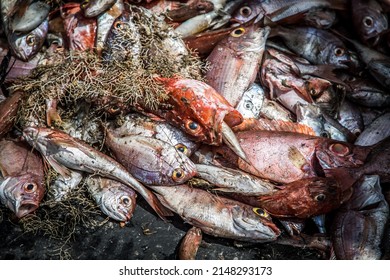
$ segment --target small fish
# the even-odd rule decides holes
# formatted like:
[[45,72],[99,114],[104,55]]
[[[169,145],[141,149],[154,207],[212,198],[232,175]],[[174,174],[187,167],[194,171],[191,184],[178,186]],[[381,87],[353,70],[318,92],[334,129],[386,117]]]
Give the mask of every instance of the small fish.
[[265,93],[262,87],[255,83],[253,83],[243,94],[241,99],[238,103],[236,107],[237,110],[241,113],[244,118],[255,118],[257,119],[260,115],[261,110],[264,102],[265,97]]
[[188,230],[181,242],[178,253],[178,258],[181,260],[195,260],[197,252],[202,240],[202,233],[201,229],[196,227],[192,227],[192,228]]
[[350,197],[352,190],[348,189],[346,190],[338,184],[335,180],[328,178],[321,178],[307,178],[296,181],[284,186],[283,189],[277,191],[271,194],[260,196],[258,199],[258,207],[265,209],[272,217],[293,217],[305,219],[311,217],[327,213],[337,208]]
[[258,71],[258,67],[262,59],[265,48],[265,43],[270,31],[269,27],[262,28],[255,24],[247,28],[239,27],[231,32],[230,36],[218,43],[207,59],[210,64],[206,74],[206,82],[224,97],[235,108],[241,99],[245,91],[254,81]]
[[14,16],[11,17],[10,26],[10,31],[17,33],[26,33],[30,32],[39,26],[43,21],[47,20],[48,14],[49,16],[50,7],[48,4],[41,2],[32,2],[22,14],[16,12]]
[[358,259],[380,259],[382,253],[380,246],[384,233],[386,223],[389,217],[389,206],[383,195],[379,181],[379,176],[375,175],[364,176],[357,184],[354,188],[354,192],[350,200],[343,205],[337,213],[333,222],[332,229],[332,234],[333,248],[337,258],[345,260]]
[[196,167],[198,174],[197,176],[207,181],[216,186],[213,190],[222,192],[231,193],[231,192],[243,195],[248,195],[252,196],[269,194],[275,191],[275,185],[265,180],[262,180],[256,177],[241,171],[224,167],[218,167],[210,165],[201,164],[197,164]]
[[306,25],[316,28],[321,29],[328,29],[330,28],[336,23],[337,19],[335,10],[330,9],[326,8],[319,8],[317,9],[312,9],[306,13],[305,12],[304,19]]
[[157,199],[150,191],[141,184],[120,164],[108,156],[91,147],[87,144],[81,141],[71,137],[67,134],[57,130],[40,127],[26,127],[23,132],[23,136],[31,146],[38,150],[55,170],[63,176],[69,178],[69,173],[68,168],[89,173],[98,174],[121,182],[132,188],[142,195],[149,204],[161,218],[171,214]]
[[177,186],[154,186],[150,187],[157,195],[163,204],[170,209],[178,214],[186,222],[201,229],[203,233],[218,237],[228,238],[238,240],[259,243],[274,241],[280,235],[280,231],[277,227],[271,220],[270,216],[264,211],[260,209],[254,209],[250,206],[227,198],[216,196],[206,191],[189,187],[185,185]]
[[136,205],[136,193],[125,185],[117,181],[99,176],[91,176],[86,179],[86,184],[89,192],[96,202],[104,214],[113,219],[122,222],[126,222],[130,220],[133,215]]
[[352,63],[351,55],[344,43],[335,35],[325,30],[313,28],[314,27],[296,27],[292,28],[282,27],[277,27],[274,32],[282,38],[287,47],[296,53],[300,55],[309,61],[314,64],[330,64],[342,68],[344,68]]
[[105,145],[111,150],[114,156],[136,179],[145,184],[150,185],[174,185],[181,184],[187,181],[195,175],[197,171],[195,166],[189,158],[177,150],[172,146],[160,140],[148,137],[137,135],[133,135],[121,137],[116,137],[107,129]]
[[386,14],[383,10],[380,4],[375,0],[359,0],[351,2],[351,14],[352,22],[357,33],[361,41],[366,44],[369,44],[369,40],[372,45],[376,45],[378,42],[380,37],[379,35],[388,28],[388,22]]
[[81,4],[81,8],[83,12],[83,15],[88,18],[94,18],[100,15],[110,9],[117,1],[118,0],[84,0]]
[[[344,100],[341,105],[339,109],[338,117],[337,118],[338,122],[346,128],[352,133],[357,136],[359,136],[360,135],[364,128],[363,119],[360,110],[349,101],[348,100]],[[359,144],[355,142],[355,144],[359,145],[361,144]]]
[[43,163],[41,157],[32,151],[25,143],[6,140],[0,140],[0,201],[15,213],[15,215],[19,218],[31,213],[37,209],[43,197],[45,192]]

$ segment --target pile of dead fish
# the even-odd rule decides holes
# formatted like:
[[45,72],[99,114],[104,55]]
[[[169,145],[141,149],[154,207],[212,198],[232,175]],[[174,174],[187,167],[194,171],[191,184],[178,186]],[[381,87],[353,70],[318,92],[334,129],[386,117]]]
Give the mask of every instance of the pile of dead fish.
[[[41,200],[48,195],[59,201],[81,185],[87,188],[104,214],[117,221],[128,222],[136,209],[136,198],[139,194],[163,220],[175,213],[194,227],[182,243],[181,258],[194,258],[202,233],[219,237],[258,243],[271,242],[298,244],[306,222],[313,219],[321,234],[330,238],[333,259],[379,259],[384,257],[382,247],[388,227],[389,207],[384,195],[388,190],[382,187],[390,182],[390,79],[390,39],[387,16],[390,3],[384,0],[334,1],[321,0],[309,1],[239,1],[217,0],[159,1],[88,0],[80,3],[64,1],[10,1],[1,1],[2,36],[1,40],[0,151],[0,201],[20,218],[38,211]],[[56,174],[49,179],[44,163]],[[200,57],[195,58],[190,50],[194,50]]]

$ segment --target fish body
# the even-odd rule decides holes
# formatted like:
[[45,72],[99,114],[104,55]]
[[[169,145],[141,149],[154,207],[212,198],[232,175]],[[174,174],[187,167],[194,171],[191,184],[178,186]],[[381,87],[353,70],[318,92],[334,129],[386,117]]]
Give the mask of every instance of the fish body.
[[1,140],[0,145],[0,198],[1,202],[14,212],[17,217],[20,218],[35,211],[38,207],[45,193],[44,178],[43,163],[41,157],[30,150],[31,149],[23,143],[18,143],[13,141]]
[[201,229],[203,233],[219,237],[252,242],[259,243],[274,241],[279,236],[280,231],[270,219],[264,212],[262,217],[253,211],[253,207],[233,200],[222,197],[218,197],[205,191],[183,185],[170,187],[160,186],[155,186],[151,187],[157,194],[162,203],[170,209],[175,212],[186,222]]
[[309,61],[314,64],[329,64],[344,68],[352,61],[350,53],[344,43],[336,36],[325,30],[308,27],[299,27],[291,28],[279,27],[277,30],[277,34],[281,37],[288,48],[289,48]]
[[10,26],[10,31],[13,32],[23,33],[27,33],[33,30],[39,26],[43,21],[47,20],[48,14],[49,16],[50,7],[47,3],[39,2],[34,2],[30,3],[24,12],[25,13],[19,14],[17,11],[11,19]]
[[354,192],[350,200],[342,206],[337,213],[333,222],[332,234],[333,248],[337,258],[346,260],[359,259],[380,259],[381,253],[380,245],[384,234],[385,226],[389,216],[389,206],[382,193],[379,181],[379,176],[375,175],[364,176],[357,184],[354,188]]
[[161,218],[170,214],[159,202],[153,194],[133,177],[124,167],[113,159],[89,146],[89,145],[66,134],[60,131],[46,128],[26,127],[23,132],[23,135],[30,145],[39,151],[54,169],[59,173],[65,177],[69,177],[68,169],[71,169],[84,172],[98,174],[105,177],[120,181],[135,190],[145,198],[145,199]]
[[190,0],[186,3],[184,3],[173,9],[168,10],[166,14],[169,20],[173,21],[174,22],[182,22],[190,19],[196,16],[204,14],[210,12],[214,10],[214,6],[213,2],[205,0]]
[[206,82],[227,99],[232,106],[236,107],[239,101],[242,97],[246,89],[254,82],[265,48],[265,43],[271,28],[261,28],[255,24],[247,28],[239,27],[231,32],[229,36],[220,42],[218,44],[207,58],[210,64],[210,66],[206,74]]
[[[339,107],[339,112],[337,120],[339,121],[339,123],[349,130],[349,131],[357,136],[360,135],[364,128],[363,119],[359,109],[350,102],[351,101],[345,100],[342,103],[340,109]],[[359,145],[359,144],[355,142],[355,144]]]
[[126,222],[130,220],[133,215],[136,205],[136,193],[125,185],[117,181],[99,176],[89,176],[86,181],[87,187],[89,192],[96,202],[101,210],[105,214],[109,217],[117,221]]
[[202,239],[202,233],[201,229],[196,227],[191,227],[193,228],[189,229],[183,238],[181,242],[179,250],[178,257],[181,260],[195,260],[196,258],[196,254],[201,243]]
[[303,178],[316,177],[317,173],[321,174],[323,168],[334,168],[342,166],[347,167],[355,167],[363,164],[370,150],[369,148],[357,146],[344,142],[330,139],[291,132],[267,131],[244,131],[236,133],[237,137],[251,164],[246,163],[240,159],[237,161],[239,168],[254,175],[277,182],[284,183],[289,183]]
[[110,130],[113,136],[117,137],[121,137],[133,135],[139,135],[147,137],[151,137],[165,142],[174,147],[179,151],[183,152],[186,156],[190,156],[195,151],[198,146],[199,145],[190,139],[189,139],[188,135],[181,130],[165,122],[158,121],[154,121],[142,115],[138,114],[136,115],[130,115],[126,116],[123,124],[119,127],[115,129]]
[[85,1],[81,4],[81,8],[83,12],[83,15],[88,18],[93,18],[98,16],[110,9],[117,1],[118,0],[87,0],[89,1]]
[[378,117],[370,124],[364,129],[355,142],[356,145],[367,146],[373,145],[390,136],[390,113],[386,113]]
[[273,193],[275,190],[275,185],[265,180],[262,180],[256,177],[241,171],[233,169],[222,167],[218,167],[210,165],[201,164],[197,164],[196,168],[198,172],[198,176],[216,186],[214,189],[223,192],[232,193],[236,193],[244,195],[263,195]]
[[137,135],[133,135],[121,137],[115,137],[108,129],[105,144],[112,152],[117,160],[138,180],[147,185],[172,185],[181,184],[193,177],[196,173],[195,165],[189,160],[189,158],[165,142],[152,138]]

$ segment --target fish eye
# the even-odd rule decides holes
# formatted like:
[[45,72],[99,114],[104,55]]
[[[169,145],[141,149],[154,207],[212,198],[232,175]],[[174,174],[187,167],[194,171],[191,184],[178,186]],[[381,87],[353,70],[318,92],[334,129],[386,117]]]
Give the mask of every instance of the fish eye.
[[355,77],[351,76],[350,75],[347,79],[348,82],[353,82],[357,79]]
[[320,194],[314,197],[316,198],[313,198],[317,201],[321,202],[325,200],[326,199],[326,195],[322,194]]
[[30,34],[30,36],[29,34],[26,38],[26,41],[27,45],[31,46],[34,45],[36,40],[35,35]]
[[323,131],[320,133],[320,137],[327,138],[331,138],[329,132],[327,131]]
[[239,28],[237,28],[231,32],[231,36],[234,37],[239,37],[241,36],[245,33],[245,29],[241,27]]
[[192,121],[188,121],[186,124],[186,128],[190,130],[193,130],[194,131],[198,129],[199,127],[198,123]]
[[317,93],[315,89],[310,89],[310,95],[315,96],[316,96]]
[[175,146],[176,150],[177,150],[185,154],[187,154],[188,148],[184,145],[180,143],[176,145]]
[[183,169],[179,168],[177,168],[173,171],[172,175],[172,179],[175,181],[177,181],[183,178],[185,174]]
[[34,192],[37,188],[37,185],[34,183],[25,183],[23,186],[24,189],[26,193],[30,193]]
[[113,115],[117,114],[120,110],[121,109],[117,106],[113,106],[107,110],[109,114]]
[[255,207],[251,209],[254,211],[253,212],[257,215],[261,217],[269,219],[270,217],[270,216],[264,209]]
[[373,18],[369,16],[365,16],[363,19],[363,24],[367,27],[372,27],[373,23]]
[[346,51],[342,48],[337,48],[334,50],[334,54],[338,57],[343,56],[345,52]]
[[123,196],[120,198],[120,202],[125,205],[126,205],[126,206],[130,204],[131,200],[129,196]]
[[202,11],[206,9],[206,5],[205,5],[201,3],[199,3],[196,7],[198,11]]
[[239,12],[242,16],[247,17],[251,15],[252,13],[252,9],[250,7],[246,6],[245,6],[241,8],[240,8]]
[[81,6],[82,10],[83,8],[84,10],[89,3],[89,0],[86,0],[82,2]]
[[114,24],[114,28],[117,30],[121,30],[123,27],[123,22],[121,21],[116,21]]
[[349,154],[350,152],[350,151],[349,147],[340,143],[335,143],[330,145],[329,149],[337,155],[340,156],[345,156]]

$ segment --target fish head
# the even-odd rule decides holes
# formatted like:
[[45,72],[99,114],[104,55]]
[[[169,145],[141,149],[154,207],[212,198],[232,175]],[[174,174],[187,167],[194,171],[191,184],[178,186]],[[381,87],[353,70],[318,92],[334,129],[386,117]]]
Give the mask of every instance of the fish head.
[[162,112],[162,116],[170,123],[179,127],[198,142],[202,141],[208,144],[215,145],[220,145],[222,142],[222,123],[225,122],[228,126],[232,127],[239,124],[243,121],[242,115],[228,103],[228,101],[212,88],[203,82],[191,79],[175,78],[158,78],[158,82],[163,82],[166,90],[171,98],[167,101],[172,108]]
[[13,177],[9,177],[4,180],[1,184],[0,189],[0,198],[3,203],[4,204],[15,213],[18,218],[20,218],[34,211],[38,208],[41,201],[44,195],[45,191],[44,184],[41,178],[33,174],[27,173],[22,175]]
[[249,26],[240,26],[231,31],[228,37],[222,42],[218,45],[223,48],[226,47],[233,51],[239,56],[244,53],[252,52],[257,53],[262,51],[264,47],[261,43],[266,38],[267,38],[270,32],[270,27],[261,27],[257,22]]
[[324,52],[319,55],[323,55],[324,62],[328,64],[334,65],[345,68],[345,66],[354,65],[355,63],[345,45],[340,41],[332,41],[325,47]]
[[362,1],[370,4],[366,5],[354,5],[353,17],[352,17],[354,25],[356,29],[357,33],[361,40],[365,43],[371,43],[375,46],[377,44],[379,39],[379,35],[388,28],[388,20],[386,14],[382,10],[381,6],[376,3],[376,5],[369,5],[377,1]]
[[231,209],[233,220],[233,225],[234,229],[238,232],[245,232],[245,236],[251,236],[255,239],[261,238],[261,239],[270,241],[274,240],[279,236],[281,232],[279,228],[273,223],[271,217],[266,210],[259,208],[245,207],[241,207],[237,205],[232,205]]
[[104,192],[101,198],[101,210],[108,216],[113,219],[117,221],[126,222],[130,220],[132,216],[136,206],[136,194],[133,190],[126,186],[118,182],[111,180],[102,181],[102,183],[110,185],[103,186]]
[[333,139],[321,138],[318,143],[316,147],[316,157],[319,161],[320,164],[323,169],[329,169],[339,167],[357,167],[363,165],[367,156],[371,149],[369,147],[357,146],[346,142],[334,140]]
[[186,182],[190,179],[197,175],[197,170],[195,165],[184,153],[180,152],[173,148],[173,154],[169,155],[163,155],[169,165],[169,170],[166,174],[170,177],[169,180],[176,185],[178,184],[182,184]]
[[49,26],[47,18],[37,27],[27,34],[23,34],[14,32],[9,34],[8,37],[10,48],[16,57],[23,61],[27,61],[37,54],[40,50],[46,38],[48,31]]

